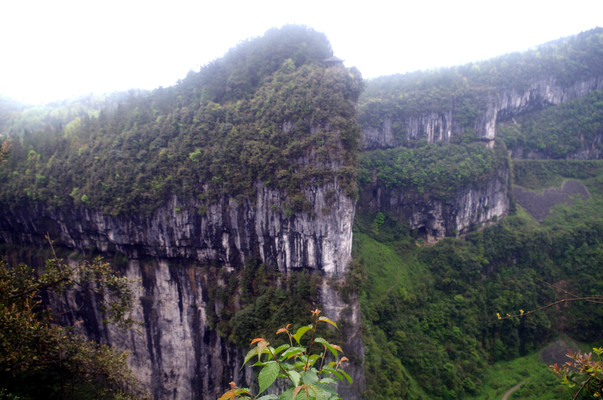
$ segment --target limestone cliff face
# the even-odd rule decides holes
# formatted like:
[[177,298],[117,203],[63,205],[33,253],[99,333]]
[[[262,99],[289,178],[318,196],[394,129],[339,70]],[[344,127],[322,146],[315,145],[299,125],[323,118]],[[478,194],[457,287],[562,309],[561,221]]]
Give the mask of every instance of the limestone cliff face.
[[145,257],[178,258],[201,261],[211,260],[227,267],[239,265],[248,257],[257,256],[265,263],[276,266],[283,272],[298,268],[312,268],[324,271],[328,275],[343,273],[350,258],[352,234],[351,228],[354,216],[354,200],[344,195],[334,183],[308,189],[305,195],[314,208],[308,212],[293,213],[285,209],[285,194],[258,184],[256,201],[226,198],[206,207],[201,216],[199,211],[204,206],[201,202],[183,201],[174,197],[150,216],[137,215],[115,216],[103,214],[91,209],[52,210],[40,205],[33,207],[20,207],[2,210],[3,220],[0,224],[0,238],[5,242],[19,244],[41,244],[47,232],[62,245],[77,249],[97,249],[101,251],[118,251],[133,259]]
[[367,186],[361,194],[358,206],[359,212],[366,212],[375,213],[379,211],[388,213],[404,224],[408,224],[412,230],[417,230],[425,237],[428,242],[434,242],[446,236],[455,236],[465,233],[472,227],[482,225],[507,215],[509,208],[509,170],[505,168],[499,170],[497,175],[484,182],[477,183],[473,186],[459,189],[453,197],[442,199],[394,188],[386,189],[378,184]]
[[253,372],[248,368],[241,368],[245,350],[229,344],[211,327],[207,325],[206,311],[208,291],[211,284],[216,284],[216,278],[209,275],[202,269],[165,259],[130,260],[124,272],[127,277],[140,283],[135,292],[139,301],[134,310],[133,317],[144,324],[137,330],[125,331],[103,324],[101,314],[94,306],[95,301],[75,292],[69,292],[55,306],[68,317],[70,323],[83,322],[75,325],[79,332],[90,338],[130,353],[129,364],[135,374],[156,399],[207,399],[219,397],[221,391],[228,387],[228,382],[235,381],[241,385],[253,382]]
[[[212,263],[228,270],[240,267],[247,257],[255,257],[285,273],[296,268],[310,268],[324,272],[324,282],[320,294],[321,306],[332,320],[350,320],[350,344],[345,350],[363,356],[358,303],[344,304],[333,289],[326,283],[328,279],[342,279],[351,255],[352,227],[356,202],[344,194],[335,182],[308,188],[305,195],[314,208],[310,211],[293,213],[285,210],[285,194],[257,183],[257,197],[253,200],[237,200],[226,198],[204,208],[200,202],[173,198],[151,215],[114,216],[101,214],[92,209],[53,210],[40,205],[0,210],[0,241],[20,245],[43,245],[46,232],[53,238],[58,246],[84,251],[95,250],[108,253],[120,252],[129,260],[123,270],[128,277],[141,282],[134,317],[143,322],[141,335],[102,325],[102,318],[93,301],[71,292],[59,305],[73,321],[81,320],[80,329],[89,337],[131,352],[130,364],[138,377],[151,389],[156,399],[206,399],[218,397],[233,379],[240,384],[253,382],[253,373],[248,369],[241,369],[245,351],[225,341],[207,321],[205,308],[209,305],[208,288],[222,285],[219,275],[199,266]],[[359,364],[353,372],[356,388],[344,388],[349,398],[357,398],[363,386],[363,367]]]
[[[545,78],[535,81],[524,90],[510,89],[502,89],[497,92],[486,95],[482,99],[471,127],[479,138],[487,141],[492,140],[496,137],[496,123],[510,119],[519,114],[551,105],[557,105],[584,96],[597,90],[603,90],[603,76],[579,81],[568,87],[560,86],[553,78]],[[447,143],[454,137],[462,134],[468,129],[459,122],[459,113],[462,107],[462,97],[456,101],[451,102],[450,107],[437,112],[431,111],[423,113],[418,113],[398,118],[385,114],[379,124],[363,125],[362,144],[364,149],[371,149],[399,147],[412,140],[425,140],[429,143],[443,142]]]
[[540,109],[550,105],[556,105],[581,97],[585,96],[594,91],[603,89],[603,76],[602,76],[583,81],[579,81],[568,87],[561,87],[552,79],[543,79],[535,82],[527,89],[523,91],[513,90],[503,90],[496,96],[491,97],[488,101],[487,105],[487,109],[478,120],[476,126],[476,131],[485,139],[494,139],[496,135],[496,122],[508,120],[514,116],[531,110]]

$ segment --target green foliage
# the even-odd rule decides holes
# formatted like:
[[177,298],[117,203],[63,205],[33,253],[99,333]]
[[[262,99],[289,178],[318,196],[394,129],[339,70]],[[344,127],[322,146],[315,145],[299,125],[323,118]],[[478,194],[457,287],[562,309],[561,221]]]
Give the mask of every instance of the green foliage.
[[[312,309],[312,305],[319,301],[318,296],[319,287],[323,277],[309,271],[291,271],[283,276],[273,268],[255,259],[249,258],[240,270],[229,273],[225,271],[214,271],[211,275],[220,277],[224,284],[215,281],[209,294],[210,300],[206,308],[206,312],[210,317],[210,324],[217,327],[219,334],[231,342],[243,347],[247,345],[249,337],[264,335],[281,322],[287,320],[297,324],[307,324],[307,310]],[[268,334],[265,339],[272,341],[276,339]]]
[[47,261],[45,269],[36,273],[33,269],[21,264],[11,268],[4,260],[0,260],[0,387],[9,398],[25,398],[29,399],[62,398],[84,399],[93,394],[95,398],[105,398],[120,399],[145,397],[136,380],[128,369],[126,353],[119,353],[108,346],[86,341],[71,328],[60,325],[60,319],[51,312],[43,298],[60,296],[66,291],[76,288],[90,294],[94,294],[99,301],[98,305],[108,322],[115,323],[124,328],[131,328],[135,322],[127,317],[133,303],[133,293],[128,279],[115,275],[109,265],[99,259],[73,267],[54,258]]
[[476,392],[465,397],[467,400],[490,399],[501,399],[505,393],[516,385],[521,384],[520,388],[516,390],[511,398],[538,400],[563,400],[567,399],[566,393],[559,387],[558,380],[547,365],[542,362],[540,352],[533,352],[525,356],[506,361],[498,361],[489,367],[486,372],[484,377],[483,384]]
[[[300,327],[296,332],[290,331],[291,324],[278,330],[276,334],[287,334],[288,342],[276,348],[271,347],[268,341],[262,337],[256,338],[251,341],[251,345],[256,345],[246,355],[244,364],[258,357],[254,365],[261,368],[258,377],[259,388],[255,396],[249,388],[238,388],[234,382],[230,383],[231,388],[221,396],[219,400],[242,398],[263,400],[276,399],[341,399],[332,385],[338,381],[352,383],[352,378],[342,369],[342,363],[348,361],[347,357],[339,357],[343,351],[340,346],[330,343],[323,338],[317,336],[317,329],[320,321],[338,328],[336,323],[323,316],[318,315],[322,312],[317,309],[312,312],[314,319],[312,324]],[[276,383],[278,377],[287,388],[279,395],[271,394],[258,397]],[[312,335],[310,340],[304,338],[307,332]]]
[[426,194],[433,198],[445,199],[453,197],[460,190],[469,187],[477,187],[508,168],[508,158],[504,145],[498,144],[492,151],[480,143],[453,145],[428,145],[414,149],[402,148],[375,151],[364,153],[360,161],[359,172],[359,183],[364,189],[370,185],[378,184],[387,189],[392,188],[401,188],[413,193]]
[[[355,168],[359,131],[356,119],[356,102],[362,88],[362,81],[358,71],[341,68],[326,68],[321,61],[331,55],[329,45],[323,35],[303,27],[287,27],[269,32],[265,36],[242,44],[233,49],[223,58],[190,75],[176,86],[147,93],[132,93],[115,107],[102,109],[97,116],[85,115],[65,129],[54,127],[13,137],[11,158],[0,168],[0,201],[6,205],[40,202],[59,207],[84,206],[115,214],[153,210],[174,194],[184,199],[198,198],[205,206],[226,196],[253,199],[258,183],[283,190],[290,201],[282,210],[307,211],[310,205],[304,194],[309,187],[335,181],[349,193],[355,195]],[[78,197],[70,196],[77,189]]]
[[579,179],[595,178],[603,174],[603,161],[597,160],[513,160],[513,183],[526,188],[535,189],[542,189],[554,186],[560,186],[564,179],[570,178]]
[[598,158],[597,154],[601,152],[601,136],[603,132],[603,91],[596,91],[587,96],[547,108],[541,111],[524,114],[497,126],[497,134],[513,152],[515,157],[563,159],[568,158]]
[[109,94],[91,94],[74,99],[68,99],[43,105],[24,105],[7,100],[0,99],[0,131],[10,137],[25,136],[37,131],[50,131],[64,129],[67,134],[74,133],[83,118],[97,115],[101,109],[113,109],[119,102],[136,93],[141,94],[146,92],[141,90],[131,90],[127,92],[117,92]]
[[[357,214],[354,237],[354,258],[366,272],[360,298],[367,354],[366,359],[367,392],[371,398],[464,398],[480,394],[491,362],[509,360],[536,350],[559,332],[564,332],[579,340],[594,341],[601,339],[603,310],[592,303],[578,301],[538,313],[501,320],[496,319],[496,313],[533,309],[550,303],[565,295],[557,286],[581,296],[603,293],[600,276],[603,246],[603,224],[598,211],[603,193],[603,185],[599,174],[586,171],[584,183],[592,195],[590,199],[576,202],[566,208],[556,208],[556,215],[539,225],[521,214],[509,217],[495,225],[469,235],[463,239],[446,239],[431,247],[418,247],[407,228],[397,225],[384,213],[384,223],[374,230],[376,215]],[[538,398],[538,393],[544,393],[541,385],[552,383],[551,376],[543,372],[520,389],[525,398]],[[506,387],[503,392],[522,381],[518,380]],[[548,398],[560,398],[555,391]]]
[[552,366],[553,372],[563,378],[563,384],[566,385],[571,394],[573,399],[582,398],[599,398],[603,397],[603,358],[601,357],[603,353],[603,347],[593,348],[594,355],[591,353],[574,352],[570,351],[568,356],[571,360],[563,364],[561,367],[556,364]]

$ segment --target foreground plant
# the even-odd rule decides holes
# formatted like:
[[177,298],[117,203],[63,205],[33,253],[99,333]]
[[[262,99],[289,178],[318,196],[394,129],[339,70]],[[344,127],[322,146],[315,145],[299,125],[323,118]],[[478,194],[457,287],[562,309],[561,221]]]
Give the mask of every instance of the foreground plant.
[[53,257],[47,261],[45,268],[37,270],[22,264],[11,266],[4,260],[0,258],[0,399],[23,399],[54,398],[67,399],[90,398],[117,399],[141,399],[147,396],[128,367],[126,353],[116,351],[109,346],[92,342],[77,333],[73,326],[62,325],[65,321],[50,308],[48,300],[53,297],[59,298],[69,291],[76,291],[81,295],[93,298],[107,322],[126,329],[134,327],[138,323],[128,317],[134,301],[134,293],[129,279],[117,275],[110,265],[99,258],[72,266],[57,258],[53,248]]
[[581,393],[591,398],[603,398],[603,360],[601,356],[603,353],[603,347],[592,349],[596,356],[591,353],[574,352],[570,351],[567,356],[572,360],[566,362],[560,368],[556,363],[551,367],[554,373],[563,378],[562,383],[567,386],[572,394],[572,399],[578,399]]
[[[308,399],[325,400],[342,398],[337,394],[334,383],[347,380],[350,385],[353,379],[341,368],[343,362],[350,361],[345,357],[339,357],[343,352],[340,346],[330,343],[323,338],[316,336],[318,324],[322,322],[332,325],[337,329],[337,324],[326,317],[318,315],[322,312],[317,309],[312,312],[315,323],[301,327],[293,334],[290,330],[291,324],[278,330],[276,334],[287,334],[289,342],[276,348],[271,347],[268,341],[263,338],[256,338],[251,341],[252,348],[245,357],[244,365],[257,356],[257,362],[253,365],[261,367],[258,377],[259,390],[255,396],[249,388],[238,388],[234,382],[230,383],[231,388],[221,396],[218,400],[243,399],[270,400]],[[274,384],[277,378],[282,378],[287,389],[280,394],[268,394],[258,397]],[[312,337],[306,346],[302,344],[302,339],[307,332],[311,332]]]

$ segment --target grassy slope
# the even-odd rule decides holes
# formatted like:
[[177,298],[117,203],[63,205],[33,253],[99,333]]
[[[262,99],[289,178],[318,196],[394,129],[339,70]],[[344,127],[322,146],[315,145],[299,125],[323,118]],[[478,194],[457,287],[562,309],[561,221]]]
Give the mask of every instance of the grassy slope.
[[476,400],[489,399],[500,399],[511,388],[520,383],[522,386],[510,398],[549,400],[560,400],[568,398],[567,393],[560,385],[558,380],[545,364],[541,362],[539,352],[534,352],[526,356],[507,361],[498,362],[491,366],[487,371],[482,389],[475,395],[466,397],[466,399]]

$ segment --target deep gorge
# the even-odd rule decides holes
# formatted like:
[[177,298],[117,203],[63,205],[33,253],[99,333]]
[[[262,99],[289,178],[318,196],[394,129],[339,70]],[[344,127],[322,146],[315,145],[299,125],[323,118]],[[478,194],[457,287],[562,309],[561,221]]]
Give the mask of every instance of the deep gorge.
[[[404,89],[414,77],[386,77],[364,83],[357,70],[321,62],[333,53],[325,36],[303,27],[286,27],[289,37],[274,30],[251,46],[240,45],[229,54],[173,87],[131,97],[94,117],[82,116],[72,130],[52,131],[11,137],[14,143],[10,159],[0,169],[4,189],[0,198],[0,241],[9,253],[16,248],[45,248],[48,234],[65,254],[100,254],[118,262],[121,273],[139,282],[134,317],[143,322],[140,335],[104,325],[93,300],[84,305],[73,292],[53,307],[69,312],[66,321],[90,338],[131,352],[129,365],[157,399],[204,399],[220,397],[231,381],[251,385],[255,378],[251,367],[240,368],[246,351],[238,341],[240,332],[253,331],[253,318],[265,300],[281,289],[285,292],[309,282],[301,307],[319,306],[332,320],[341,321],[344,352],[352,359],[353,386],[339,386],[344,399],[368,398],[376,392],[373,367],[376,342],[382,346],[384,364],[392,365],[408,398],[447,398],[440,387],[417,389],[411,380],[428,376],[419,361],[401,366],[401,346],[411,346],[400,328],[389,327],[389,304],[437,303],[389,285],[371,312],[379,316],[365,322],[367,299],[377,299],[356,287],[349,295],[341,289],[360,268],[371,268],[370,260],[357,261],[354,246],[362,238],[362,246],[402,238],[413,245],[398,251],[402,258],[421,247],[415,258],[441,269],[443,275],[456,273],[453,255],[447,265],[434,243],[472,243],[494,241],[489,235],[509,235],[513,229],[499,224],[516,211],[512,193],[512,145],[504,127],[517,119],[603,91],[603,66],[567,81],[556,71],[536,75],[522,69],[521,82],[481,84],[489,72],[468,78]],[[485,254],[482,259],[468,259],[457,272],[486,281],[490,273],[521,262],[522,251],[513,241],[517,254]],[[457,336],[481,338],[465,345],[481,359],[496,343],[489,335],[517,335],[517,328],[488,326],[477,333],[457,332]],[[445,390],[471,394],[480,373],[467,369],[451,373]],[[250,284],[250,298],[241,297],[246,272],[262,269],[268,271],[260,289]],[[464,292],[451,280],[434,284],[462,305]],[[290,298],[270,309],[275,316],[288,316]],[[421,107],[425,95],[436,89],[444,93],[439,100]],[[426,352],[437,347],[430,339],[415,346]],[[265,57],[260,65],[249,62],[252,50]],[[386,94],[410,92],[408,102]],[[270,52],[275,42],[283,44],[278,53]],[[589,151],[590,158],[600,159],[600,151]],[[379,284],[364,276],[366,287]],[[590,35],[603,40],[599,29]],[[530,337],[528,347],[541,342]],[[595,139],[588,146],[601,146]]]

